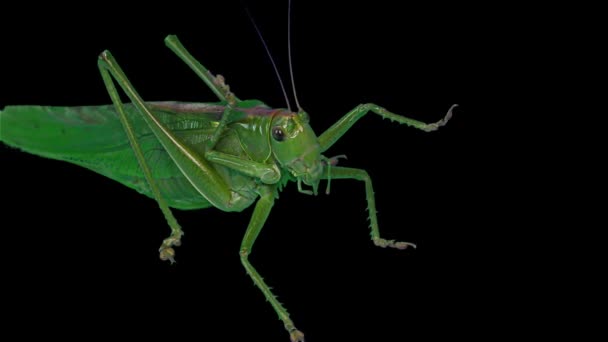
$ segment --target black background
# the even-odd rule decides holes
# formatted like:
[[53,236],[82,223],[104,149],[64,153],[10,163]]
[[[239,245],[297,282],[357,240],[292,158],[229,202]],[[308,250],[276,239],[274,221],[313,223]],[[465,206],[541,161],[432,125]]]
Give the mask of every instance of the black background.
[[[374,181],[381,233],[386,237],[418,243],[418,250],[395,251],[373,247],[368,234],[364,185],[353,181],[332,181],[332,194],[313,197],[299,194],[293,184],[281,194],[250,258],[310,341],[358,340],[367,335],[370,341],[427,340],[447,336],[486,339],[508,333],[495,310],[514,298],[501,245],[515,238],[504,216],[492,214],[503,182],[493,175],[500,150],[488,142],[500,129],[494,118],[505,85],[496,82],[512,72],[509,30],[497,10],[435,6],[423,7],[383,1],[335,4],[296,1],[293,8],[292,45],[299,101],[308,112],[317,135],[359,103],[374,102],[390,110],[429,123],[441,118],[452,104],[459,103],[452,121],[438,132],[425,133],[369,115],[352,128],[326,155],[347,154],[344,165],[366,169]],[[0,146],[2,157],[3,275],[6,291],[18,303],[8,306],[14,323],[35,325],[47,335],[87,339],[98,336],[147,337],[206,340],[221,340],[288,341],[287,336],[274,312],[239,264],[238,249],[252,210],[229,214],[216,210],[174,211],[186,234],[174,265],[159,261],[157,249],[169,230],[154,201],[97,174],[63,162],[43,159]],[[239,1],[190,5],[165,4],[162,8],[141,7],[141,12],[98,5],[86,8],[16,9],[3,15],[18,18],[18,24],[4,23],[7,34],[3,41],[1,106],[24,104],[59,105],[94,105],[110,103],[95,61],[101,50],[109,48],[145,100],[215,101],[213,95],[189,69],[163,45],[164,36],[176,33],[192,54],[214,73],[223,74],[237,97],[259,99],[276,108],[285,104],[268,59]],[[246,2],[259,26],[287,83],[286,1]],[[40,331],[19,331],[26,336]]]

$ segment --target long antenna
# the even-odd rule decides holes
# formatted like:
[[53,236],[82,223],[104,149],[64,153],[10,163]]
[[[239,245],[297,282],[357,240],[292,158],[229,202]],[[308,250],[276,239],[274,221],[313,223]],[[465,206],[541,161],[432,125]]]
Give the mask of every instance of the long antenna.
[[301,108],[297,97],[294,78],[291,48],[291,0],[289,0],[288,5],[288,58],[290,75],[291,83],[295,101],[298,109],[298,113],[302,111],[302,108]]
[[[286,90],[275,62],[265,40],[264,39],[252,15],[247,7],[245,6],[246,12],[251,22],[254,27],[257,34],[262,43],[269,58],[271,62],[277,78],[280,84],[288,110],[291,112],[292,110],[288,98]],[[298,103],[296,97],[296,104]],[[298,107],[299,109],[299,104]]]

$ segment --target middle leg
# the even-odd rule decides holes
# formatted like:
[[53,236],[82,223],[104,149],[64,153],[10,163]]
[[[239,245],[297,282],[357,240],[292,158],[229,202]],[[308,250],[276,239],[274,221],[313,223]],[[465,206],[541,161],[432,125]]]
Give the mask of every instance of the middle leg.
[[257,271],[249,261],[248,257],[251,253],[253,245],[263,226],[269,214],[274,203],[274,187],[268,186],[262,186],[261,196],[256,205],[252,216],[241,245],[240,254],[241,261],[246,271],[252,279],[257,287],[261,290],[268,302],[270,303],[284,325],[290,336],[292,342],[304,342],[304,336],[302,332],[297,330],[287,311],[276,298],[268,286]]

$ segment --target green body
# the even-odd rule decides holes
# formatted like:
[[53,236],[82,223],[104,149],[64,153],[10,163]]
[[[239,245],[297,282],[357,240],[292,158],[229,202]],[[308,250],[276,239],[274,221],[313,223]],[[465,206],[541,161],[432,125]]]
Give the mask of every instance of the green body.
[[[175,36],[168,36],[165,42],[207,85],[221,102],[214,103],[144,102],[109,52],[105,51],[99,56],[98,65],[113,105],[76,107],[9,106],[0,111],[0,141],[29,153],[73,163],[107,176],[156,200],[171,229],[171,234],[160,246],[160,259],[173,261],[175,253],[173,247],[181,244],[182,231],[169,208],[194,209],[213,207],[226,211],[240,211],[255,203],[255,208],[240,248],[241,261],[245,269],[273,307],[289,333],[292,342],[301,342],[305,339],[248,259],[254,243],[264,224],[281,189],[290,181],[297,182],[298,190],[305,194],[316,194],[321,179],[351,179],[362,181],[365,186],[372,240],[377,246],[404,249],[414,244],[383,239],[379,232],[372,182],[365,170],[336,166],[338,157],[328,158],[322,155],[363,116],[370,112],[393,121],[426,131],[432,131],[444,125],[451,116],[453,106],[444,118],[435,123],[427,124],[392,113],[374,104],[359,104],[318,137],[309,125],[308,114],[301,110],[271,109],[258,100],[241,101],[231,92],[221,76],[214,76],[188,53]],[[132,103],[122,104],[115,83],[126,93]]]
[[[113,105],[68,107],[28,106],[7,106],[0,114],[2,125],[2,142],[39,156],[66,161],[87,168],[119,182],[147,196],[154,198],[136,158]],[[132,104],[123,106],[134,130],[152,174],[169,206],[178,209],[201,209],[213,206],[190,183],[165,150]],[[218,125],[219,119],[225,108],[222,103],[199,104],[170,102],[147,103],[163,124],[196,153],[203,155],[209,140]],[[270,115],[248,115],[247,112],[269,113],[273,110],[258,101],[242,101],[242,112],[238,112],[239,120],[228,125],[215,147],[217,151],[244,158],[259,159],[258,147],[266,134],[262,128],[268,127]],[[237,192],[243,197],[232,207],[233,211],[239,211],[251,205],[258,195],[254,192],[255,180],[225,166],[213,164],[215,169],[227,183],[232,190]],[[247,140],[253,142],[248,150]]]

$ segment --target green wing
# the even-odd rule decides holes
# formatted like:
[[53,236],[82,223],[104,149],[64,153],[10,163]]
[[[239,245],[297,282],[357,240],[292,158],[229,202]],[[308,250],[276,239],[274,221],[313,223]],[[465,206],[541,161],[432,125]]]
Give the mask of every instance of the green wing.
[[[39,156],[70,162],[89,169],[115,180],[148,196],[153,197],[138,164],[113,105],[98,106],[66,107],[32,106],[7,106],[0,113],[0,140],[8,145]],[[204,208],[211,206],[192,186],[177,167],[147,126],[133,105],[125,104],[125,110],[133,126],[146,159],[163,195],[171,207],[182,209],[191,209]],[[149,102],[149,106],[165,126],[172,130],[177,137],[196,151],[203,153],[204,142],[209,139],[225,107],[220,103],[215,104],[168,102]],[[250,106],[262,104],[257,101]]]

